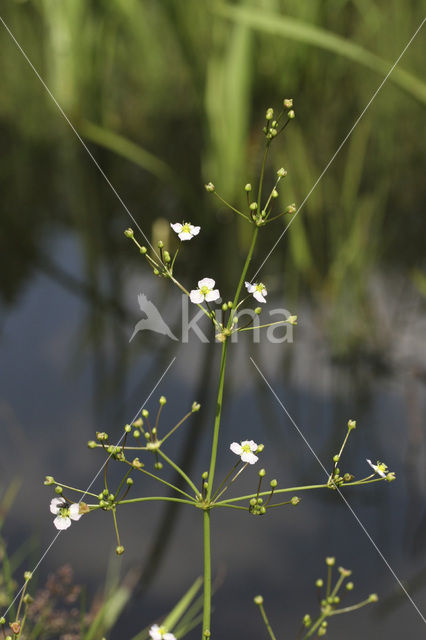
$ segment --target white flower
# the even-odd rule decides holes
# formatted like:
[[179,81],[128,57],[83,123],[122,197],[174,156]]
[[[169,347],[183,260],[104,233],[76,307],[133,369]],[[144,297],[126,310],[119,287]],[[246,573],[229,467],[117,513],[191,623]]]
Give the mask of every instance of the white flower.
[[252,284],[248,282],[245,282],[245,285],[249,293],[254,295],[253,296],[256,300],[262,303],[266,302],[265,296],[267,295],[267,291],[265,287],[262,283],[256,283]]
[[368,459],[366,459],[367,462],[377,474],[386,479],[388,470],[387,466],[379,461],[377,461],[377,465],[375,465]]
[[190,240],[200,232],[200,226],[194,226],[186,222],[181,223],[171,223],[170,225],[173,230],[177,233],[181,241]]
[[161,627],[155,624],[150,628],[149,633],[150,637],[154,640],[176,640],[176,638],[173,633],[167,632],[166,631],[166,630],[163,626]]
[[205,299],[208,303],[209,302],[217,300],[220,296],[219,289],[214,289],[215,283],[214,279],[208,278],[204,278],[198,282],[199,290],[191,290],[190,294],[190,298],[191,302],[198,304],[202,303]]
[[242,461],[247,463],[252,464],[256,463],[259,457],[253,454],[258,450],[258,446],[253,440],[247,441],[241,441],[241,445],[234,441],[230,446],[231,451],[240,456]]
[[54,524],[57,529],[64,530],[71,526],[71,520],[78,521],[82,515],[79,511],[79,504],[75,503],[68,507],[65,498],[55,498],[51,500],[50,507],[50,512],[57,516],[54,520]]

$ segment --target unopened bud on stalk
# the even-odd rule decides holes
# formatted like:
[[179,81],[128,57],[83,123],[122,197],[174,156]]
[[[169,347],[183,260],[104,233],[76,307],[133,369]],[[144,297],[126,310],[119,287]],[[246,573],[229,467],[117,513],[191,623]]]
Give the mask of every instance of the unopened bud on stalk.
[[283,100],[283,104],[286,109],[291,109],[291,108],[293,105],[293,99],[291,98],[289,99],[285,99]]
[[56,486],[55,489],[55,493],[59,495],[60,495],[64,492],[63,491],[62,487],[58,486]]
[[163,258],[165,263],[169,263],[171,260],[170,253],[168,251],[164,251]]
[[279,195],[278,191],[275,189],[273,189],[271,193],[271,197],[273,198],[277,198]]
[[335,558],[333,557],[326,557],[326,562],[327,566],[334,566],[335,562]]
[[116,547],[116,554],[118,555],[122,555],[124,552],[125,551],[124,546],[120,545]]
[[254,311],[256,315],[260,315],[261,311],[262,313],[262,308],[260,307],[256,307],[254,310]]
[[356,421],[354,420],[349,420],[347,424],[348,429],[351,430],[356,428]]
[[259,475],[262,479],[266,474],[266,470],[263,468],[259,470]]
[[299,497],[295,496],[291,498],[291,504],[295,506],[299,503],[301,499]]
[[316,580],[315,585],[318,588],[322,588],[324,583],[323,584],[323,580],[321,578]]
[[270,487],[274,489],[275,488],[276,488],[278,483],[276,479],[272,479],[270,483]]
[[266,120],[272,120],[273,118],[274,111],[273,108],[268,108],[266,112]]
[[134,233],[132,229],[130,228],[129,228],[124,231],[124,235],[129,238],[133,238],[134,237]]
[[211,192],[213,192],[215,189],[214,183],[210,182],[205,185],[205,187],[206,191]]
[[249,183],[247,183],[244,188],[246,192],[250,192],[252,189],[252,185]]
[[140,249],[140,253],[144,255],[145,254],[147,253],[147,248],[145,246],[141,246]]
[[45,478],[44,485],[48,486],[54,484],[54,478],[51,476],[46,476]]
[[250,210],[254,211],[257,210],[258,206],[256,202],[254,202],[250,204]]
[[289,120],[290,119],[294,119],[295,118],[295,114],[294,110],[290,110],[287,115],[288,115]]
[[164,406],[165,405],[167,401],[166,397],[162,395],[159,399],[159,401],[160,405]]
[[260,605],[263,604],[263,597],[260,595],[258,595],[254,597],[254,602],[256,605]]
[[192,412],[198,412],[201,406],[199,403],[195,402],[193,402],[192,407]]

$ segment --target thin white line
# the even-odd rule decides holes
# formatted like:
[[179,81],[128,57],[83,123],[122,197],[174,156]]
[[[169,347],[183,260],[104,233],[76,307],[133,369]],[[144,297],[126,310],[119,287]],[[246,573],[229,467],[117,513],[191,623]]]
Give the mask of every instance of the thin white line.
[[[371,536],[364,525],[359,518],[340,489],[337,486],[336,489],[339,495],[351,512],[379,555],[382,559],[397,582],[425,624],[426,624],[426,620],[422,613],[408,592]],[[280,399],[252,357],[249,357],[252,363],[289,419],[321,467],[328,478],[329,474],[316,453],[313,449]]]
[[374,100],[393,71],[423,26],[426,20],[426,18],[424,18],[388,72],[373,94],[369,101],[343,140],[338,147],[336,151],[329,161],[320,175],[296,211],[271,249],[250,281],[253,282],[293,222],[298,214],[309,198],[312,193],[319,183],[349,138],[356,127],[359,123]]
[[0,20],[8,33],[32,70],[41,83],[44,88],[79,141],[89,156],[128,215],[142,235],[146,242],[160,261],[161,263],[161,259],[145,234],[125,203],[96,159],[61,106],[22,47],[2,17],[0,15]]
[[[131,421],[130,424],[134,422],[161,382],[173,364],[176,359],[176,355],[171,361],[147,397],[144,401]],[[60,535],[64,530],[59,530],[54,537],[33,569],[31,573],[34,574]],[[86,489],[79,501],[80,502],[90,489],[104,468],[107,461],[111,458],[112,453],[100,468]],[[17,593],[5,612],[2,614],[5,618],[9,611],[21,594],[25,586],[25,582]],[[118,446],[124,438],[124,432],[115,446]]]

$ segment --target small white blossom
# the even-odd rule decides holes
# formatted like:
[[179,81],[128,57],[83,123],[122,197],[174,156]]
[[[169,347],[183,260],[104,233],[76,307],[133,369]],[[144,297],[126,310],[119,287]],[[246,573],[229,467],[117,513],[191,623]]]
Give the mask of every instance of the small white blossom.
[[252,284],[248,282],[245,282],[245,285],[249,293],[254,295],[253,296],[256,300],[262,303],[266,302],[265,296],[267,295],[267,291],[265,287],[262,283],[256,283]]
[[75,521],[79,520],[82,515],[79,511],[80,508],[78,503],[75,503],[68,507],[65,498],[55,498],[51,500],[50,507],[50,512],[57,516],[54,520],[54,525],[59,530],[64,530],[70,527],[72,519]]
[[165,627],[159,627],[159,626],[155,624],[150,628],[149,633],[151,639],[154,640],[176,640],[176,639],[175,635],[171,633],[166,631]]
[[375,465],[368,459],[366,459],[367,462],[377,474],[386,479],[388,470],[387,466],[379,461],[378,460],[377,465]]
[[240,443],[234,442],[230,445],[231,451],[236,454],[240,456],[242,461],[251,464],[255,464],[259,457],[253,454],[258,450],[258,445],[252,440],[247,440]]
[[186,222],[181,223],[171,223],[170,225],[173,230],[177,233],[181,241],[190,240],[200,232],[200,226],[194,226]]
[[204,278],[198,282],[199,290],[191,290],[190,294],[190,298],[191,302],[198,304],[202,303],[204,300],[208,302],[217,300],[220,296],[219,289],[214,289],[215,283],[214,279],[208,278]]

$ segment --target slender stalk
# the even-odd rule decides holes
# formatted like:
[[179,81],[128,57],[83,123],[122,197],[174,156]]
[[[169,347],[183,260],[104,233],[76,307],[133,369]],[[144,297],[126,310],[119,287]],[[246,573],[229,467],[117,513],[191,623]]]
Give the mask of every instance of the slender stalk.
[[233,307],[228,322],[228,329],[231,326],[233,317],[235,315],[236,307],[237,306],[241,290],[246,277],[249,265],[253,255],[254,249],[256,243],[259,230],[259,227],[256,226],[253,233],[252,240],[246,259],[240,279],[238,284],[233,303]]
[[203,535],[204,557],[204,581],[203,604],[202,640],[206,638],[205,632],[210,631],[211,611],[211,593],[212,589],[211,584],[211,547],[210,524],[210,510],[206,509],[203,513]]
[[194,483],[192,481],[178,465],[177,465],[160,450],[162,449],[158,449],[158,454],[182,477],[193,490],[198,498],[200,494]]
[[272,629],[263,606],[263,604],[259,604],[259,609],[263,620],[270,636],[271,640],[277,640],[277,639]]
[[182,503],[191,505],[195,505],[193,500],[187,500],[179,498],[170,497],[164,496],[150,496],[146,497],[135,498],[119,501],[116,503],[121,505],[124,504],[128,504],[149,501],[161,501]]
[[229,203],[215,191],[214,190],[214,195],[228,207],[246,220],[250,222],[250,219],[243,213],[234,207]]
[[[191,500],[193,500],[192,496],[181,489],[150,472],[142,468],[138,468],[134,470],[136,470],[147,475],[152,478],[174,490],[179,493],[185,496]],[[136,468],[134,467],[133,467],[132,463],[126,460],[125,463],[129,464],[132,468]]]

